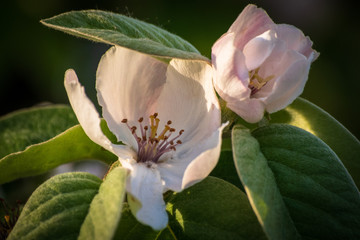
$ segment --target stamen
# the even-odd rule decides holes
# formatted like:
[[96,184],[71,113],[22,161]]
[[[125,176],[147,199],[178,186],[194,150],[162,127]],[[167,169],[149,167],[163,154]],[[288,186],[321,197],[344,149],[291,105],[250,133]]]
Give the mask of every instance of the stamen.
[[253,95],[257,92],[264,86],[272,79],[276,76],[272,75],[271,75],[265,78],[262,78],[259,74],[260,67],[249,72],[249,77],[250,81],[248,86],[251,91],[251,95]]
[[176,128],[171,128],[172,121],[168,119],[167,123],[159,135],[157,134],[159,126],[160,120],[158,117],[158,113],[153,113],[155,114],[149,116],[150,124],[143,126],[144,118],[142,117],[138,119],[141,136],[137,136],[137,127],[135,126],[130,127],[126,118],[121,121],[126,124],[129,129],[136,140],[138,145],[137,162],[149,163],[150,162],[157,163],[161,156],[167,152],[176,151],[176,145],[182,144],[182,140],[176,140],[183,134],[184,130],[180,130],[177,136],[170,138],[173,133],[176,132]]

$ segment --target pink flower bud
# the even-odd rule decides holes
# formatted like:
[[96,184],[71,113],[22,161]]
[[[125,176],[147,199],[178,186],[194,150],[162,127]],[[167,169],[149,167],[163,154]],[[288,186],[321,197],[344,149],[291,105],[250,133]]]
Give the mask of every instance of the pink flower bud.
[[312,47],[312,42],[309,37],[305,37],[302,31],[293,26],[284,24],[275,24],[263,9],[258,8],[254,5],[248,5],[239,16],[229,29],[212,47],[212,60],[214,72],[214,85],[220,96],[227,102],[227,106],[248,122],[254,123],[261,120],[265,111],[272,113],[283,109],[299,96],[302,92],[308,77],[310,65],[319,55]]

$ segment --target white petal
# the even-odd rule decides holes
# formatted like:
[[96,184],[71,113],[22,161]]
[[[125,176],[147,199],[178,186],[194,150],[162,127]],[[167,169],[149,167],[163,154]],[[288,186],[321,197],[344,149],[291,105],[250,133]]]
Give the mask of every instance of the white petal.
[[294,51],[290,50],[284,56],[282,67],[286,70],[275,83],[273,87],[273,91],[264,101],[266,105],[266,110],[270,113],[272,113],[282,109],[289,105],[292,102],[301,94],[303,90],[308,77],[309,70],[310,66],[310,62],[306,58],[306,57]]
[[209,174],[217,164],[220,152],[222,131],[227,124],[226,122],[209,137],[198,143],[191,142],[193,147],[187,153],[179,154],[175,154],[174,158],[168,160],[168,161],[158,164],[158,169],[165,184],[165,190],[169,189],[173,191],[179,192],[188,187],[200,181],[209,175]]
[[182,190],[200,181],[209,175],[216,165],[218,161],[220,154],[222,138],[222,132],[228,123],[224,124],[215,132],[207,139],[197,147],[197,151],[203,152],[195,158],[188,166],[185,171],[182,183]]
[[263,101],[255,98],[250,98],[242,100],[238,100],[231,102],[227,102],[227,107],[236,113],[246,121],[250,123],[255,123],[260,121],[263,117],[265,109],[265,105]]
[[256,5],[248,4],[244,9],[235,21],[231,26],[228,32],[232,32],[236,34],[235,45],[237,48],[242,49],[249,40],[257,36],[270,29],[274,26],[274,23],[264,10],[255,6]]
[[213,133],[220,125],[220,109],[216,95],[212,85],[212,68],[208,63],[200,61],[180,60],[172,60],[168,68],[167,75],[167,81],[157,102],[156,109],[163,124],[170,120],[172,121],[172,127],[179,131],[183,129],[184,133],[180,139],[183,143],[179,147],[179,152],[186,145],[188,141],[193,140],[200,141]]
[[100,127],[100,119],[98,113],[95,108],[93,104],[88,98],[85,93],[83,86],[79,83],[78,79],[74,70],[70,69],[65,72],[64,86],[67,92],[70,103],[75,113],[80,124],[87,135],[91,140],[101,146],[115,154],[119,156],[127,157],[133,153],[125,146],[121,145],[116,145],[112,144],[109,140],[103,133]]
[[248,70],[245,63],[245,56],[240,50],[235,48],[233,44],[234,39],[235,35],[233,33],[229,33],[224,35],[216,42],[212,48],[212,61],[214,69],[214,84],[217,91],[220,95],[225,101],[230,101],[231,98],[241,99],[250,95],[250,91],[248,87],[249,81],[248,76]]
[[276,30],[278,38],[284,41],[290,49],[294,50],[302,54],[308,58],[309,59],[311,55],[314,55],[312,61],[316,60],[316,59],[319,55],[319,53],[318,53],[312,49],[312,45],[313,43],[310,39],[309,37],[305,37],[305,36],[301,30],[293,26],[285,24],[279,24],[276,26]]
[[166,227],[168,222],[168,215],[167,215],[165,203],[163,199],[163,188],[162,183],[159,172],[155,167],[156,166],[149,167],[145,164],[134,164],[131,172],[128,178],[127,183],[127,191],[133,201],[129,201],[130,207],[134,215],[141,223],[151,226],[155,230],[160,230]]
[[243,52],[245,56],[245,60],[248,70],[253,70],[257,68],[268,58],[275,46],[275,33],[273,30],[269,30],[258,36],[250,40],[245,46]]
[[136,149],[137,144],[126,125],[120,122],[126,117],[130,125],[135,123],[142,116],[146,122],[150,114],[154,114],[152,106],[158,97],[165,82],[167,64],[159,61],[147,55],[124,48],[115,46],[108,50],[101,60],[98,67],[96,87],[98,91],[98,100],[103,109],[103,116],[106,120],[110,129],[117,137],[119,141],[122,141],[132,146]]

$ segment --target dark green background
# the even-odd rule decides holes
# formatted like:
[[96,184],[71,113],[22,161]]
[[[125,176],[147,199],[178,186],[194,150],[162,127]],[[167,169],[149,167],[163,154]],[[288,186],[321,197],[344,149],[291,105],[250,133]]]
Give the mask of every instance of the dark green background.
[[91,9],[99,9],[122,13],[155,24],[183,37],[199,49],[202,54],[209,57],[212,44],[226,31],[242,10],[250,2],[264,8],[276,23],[288,23],[298,27],[313,40],[315,49],[321,53],[319,59],[313,64],[303,96],[332,114],[359,138],[360,134],[360,109],[358,100],[360,89],[359,68],[360,42],[359,21],[356,8],[346,1],[336,0],[280,0],[236,1],[232,0],[204,1],[189,0],[179,1],[162,0],[148,1],[133,0],[111,1],[39,0],[12,0],[1,4],[0,69],[0,115],[4,114],[23,107],[28,107],[41,102],[68,103],[63,84],[63,75],[67,68],[75,68],[80,80],[86,87],[88,93],[94,100],[95,93],[94,86],[97,64],[101,56],[109,46],[76,38],[48,28],[39,23],[40,19],[47,18],[70,10]]

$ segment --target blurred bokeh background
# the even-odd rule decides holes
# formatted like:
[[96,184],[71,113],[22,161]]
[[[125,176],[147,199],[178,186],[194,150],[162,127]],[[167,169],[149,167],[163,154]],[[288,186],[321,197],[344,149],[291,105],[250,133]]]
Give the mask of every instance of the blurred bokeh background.
[[[360,138],[360,108],[359,104],[360,86],[360,76],[358,72],[360,65],[360,23],[357,9],[346,1],[336,0],[259,0],[250,1],[232,0],[209,1],[187,0],[180,1],[158,0],[147,1],[143,0],[89,0],[85,1],[63,0],[13,0],[3,2],[1,6],[0,63],[0,115],[22,108],[45,102],[56,103],[68,103],[63,83],[64,72],[69,68],[75,69],[90,98],[95,99],[95,75],[98,62],[109,46],[74,37],[43,26],[39,21],[67,11],[87,9],[102,9],[124,14],[159,26],[184,38],[197,47],[203,55],[210,57],[212,44],[225,32],[247,4],[253,3],[265,9],[276,23],[287,23],[298,27],[313,40],[315,49],[321,53],[317,61],[313,63],[307,85],[302,96],[316,104],[331,114],[350,130],[354,135]],[[35,181],[36,186],[42,181]]]
[[360,67],[360,24],[355,7],[346,1],[336,0],[292,0],[250,1],[232,0],[210,1],[187,0],[179,1],[157,0],[148,1],[142,0],[114,0],[106,1],[92,0],[84,1],[62,0],[15,0],[2,3],[0,48],[1,48],[0,69],[0,115],[25,107],[29,107],[42,102],[68,103],[63,84],[63,76],[66,69],[74,68],[91,98],[95,100],[95,91],[94,87],[97,64],[101,56],[110,46],[81,39],[44,27],[39,20],[72,10],[91,9],[108,10],[128,15],[157,25],[184,38],[198,48],[203,55],[210,57],[212,44],[225,32],[247,4],[253,3],[265,9],[275,22],[295,25],[313,40],[315,49],[321,53],[317,61],[313,63],[308,82],[302,96],[322,107],[342,123],[359,138],[360,134],[360,108],[359,103],[360,81],[358,71]]

